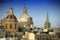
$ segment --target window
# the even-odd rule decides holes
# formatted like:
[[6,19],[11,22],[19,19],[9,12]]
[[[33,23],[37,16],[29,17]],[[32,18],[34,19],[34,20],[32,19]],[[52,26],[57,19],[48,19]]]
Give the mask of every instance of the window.
[[37,40],[40,40],[40,38],[37,38]]
[[15,30],[16,28],[16,23],[15,25]]
[[12,15],[11,14],[10,19],[13,19],[14,16]]
[[49,40],[49,38],[45,38],[48,40]]
[[6,30],[7,28],[7,23],[6,25]]
[[12,24],[10,24],[10,29],[12,29]]

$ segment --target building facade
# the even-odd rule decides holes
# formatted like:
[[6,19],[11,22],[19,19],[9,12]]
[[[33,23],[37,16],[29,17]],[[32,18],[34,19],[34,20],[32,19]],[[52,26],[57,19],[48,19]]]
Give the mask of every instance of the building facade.
[[5,31],[8,31],[13,32],[18,31],[18,22],[16,17],[15,16],[12,8],[11,7],[9,11],[8,11],[6,16],[4,17],[3,22],[4,27]]

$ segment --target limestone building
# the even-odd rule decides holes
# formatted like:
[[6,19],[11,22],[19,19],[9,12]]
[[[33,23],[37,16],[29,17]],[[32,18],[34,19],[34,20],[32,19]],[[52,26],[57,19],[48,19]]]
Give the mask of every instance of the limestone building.
[[26,6],[24,6],[23,11],[23,13],[20,17],[18,21],[19,21],[19,26],[22,27],[26,27],[24,26],[28,27],[26,26],[30,27],[28,26],[33,25],[32,17],[31,17],[28,15]]
[[14,14],[13,11],[13,9],[11,7],[10,9],[7,13],[6,17],[3,19],[3,23],[5,31],[7,31],[14,32],[18,30],[18,23],[17,19]]
[[2,20],[0,20],[0,38],[3,38],[5,36],[4,27],[2,24]]

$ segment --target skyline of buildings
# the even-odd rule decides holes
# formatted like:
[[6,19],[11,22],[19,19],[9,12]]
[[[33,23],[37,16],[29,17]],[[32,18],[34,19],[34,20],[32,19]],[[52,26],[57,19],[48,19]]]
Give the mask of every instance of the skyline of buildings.
[[[27,10],[29,15],[33,18],[33,22],[36,27],[44,27],[44,23],[46,18],[46,14],[48,10],[49,20],[51,24],[51,27],[60,27],[59,23],[60,25],[60,20],[59,22],[60,18],[59,19],[60,11],[60,7],[59,3],[60,1],[49,1],[45,0],[47,1],[43,1],[39,0],[41,1],[35,0],[36,1],[28,0],[30,1],[26,0],[25,1],[23,0],[18,1],[20,0],[16,1],[13,0],[13,1],[8,0],[10,1],[5,0],[5,1],[0,2],[1,6],[0,7],[1,10],[0,11],[1,15],[0,13],[0,18],[3,18],[6,14],[10,7],[12,7],[14,10],[14,14],[17,18],[18,20],[20,16],[21,16],[24,5],[26,4]],[[37,19],[38,19],[38,20],[37,21]]]
[[0,0],[0,40],[60,40],[60,17],[59,19],[60,15],[60,1],[56,0],[48,0],[50,1],[46,0]]
[[[27,13],[27,9],[26,6],[24,6],[22,15],[20,17],[19,22],[17,19],[15,15],[14,14],[14,10],[11,8],[8,10],[6,16],[1,20],[0,21],[0,39],[3,40],[59,40],[60,38],[60,34],[59,36],[60,32],[60,28],[56,27],[58,28],[51,28],[51,24],[49,20],[48,13],[48,11],[46,15],[46,20],[44,24],[44,26],[45,27],[41,28],[34,27],[34,22],[33,24],[32,17]],[[31,36],[32,34],[32,38]]]
[[[26,7],[26,5],[24,6],[24,8],[23,8],[23,13],[21,15],[19,19],[16,18],[16,20],[18,20],[18,22],[21,22],[20,25],[21,27],[28,26],[26,25],[27,23],[26,23],[27,21],[30,22],[30,25],[28,24],[30,26],[30,25],[34,25],[34,27],[38,27],[34,25],[34,23],[33,23],[33,18],[28,14],[27,10],[28,11]],[[44,28],[50,28],[51,27],[51,24],[49,20],[49,16],[48,16],[48,10],[46,14],[46,19],[45,19],[44,26],[42,28],[44,27]],[[9,11],[7,13],[6,16],[4,17],[4,18],[1,19],[0,20],[3,20],[7,18],[11,18],[11,17],[9,17],[9,15],[15,15],[14,12],[13,8],[10,8]],[[29,19],[30,21],[28,21],[28,18],[31,18],[31,19]],[[25,23],[22,23],[22,22],[25,22]],[[5,18],[5,17],[7,17]],[[21,24],[23,24],[21,25]],[[9,13],[10,12],[10,13]],[[13,17],[13,16],[12,16]],[[9,26],[9,25],[8,25]],[[40,27],[39,28],[40,28]]]
[[[1,20],[0,21],[0,36],[1,34],[0,38],[2,38],[2,40],[58,40],[60,39],[60,34],[59,36],[60,32],[60,28],[56,27],[58,28],[52,28],[51,25],[50,20],[49,22],[48,11],[46,15],[46,20],[44,24],[44,26],[45,27],[41,28],[34,27],[34,24],[31,16],[27,13],[27,9],[26,6],[24,6],[22,15],[21,15],[19,20],[17,20],[16,16],[14,14],[14,10],[11,8],[8,10],[6,16]],[[32,38],[31,36],[32,34]],[[4,38],[5,38],[6,39],[4,39]]]

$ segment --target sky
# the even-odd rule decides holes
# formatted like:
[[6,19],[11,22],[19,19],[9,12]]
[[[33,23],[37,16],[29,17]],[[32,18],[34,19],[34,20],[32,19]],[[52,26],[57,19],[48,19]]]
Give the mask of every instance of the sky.
[[49,22],[51,23],[51,27],[60,27],[60,0],[0,0],[0,19],[3,19],[6,15],[9,9],[12,7],[14,11],[14,14],[17,18],[18,20],[21,15],[22,15],[24,6],[26,5],[28,14],[32,17],[34,25],[34,26],[39,27],[44,27],[44,24],[46,20],[46,14],[48,10]]

